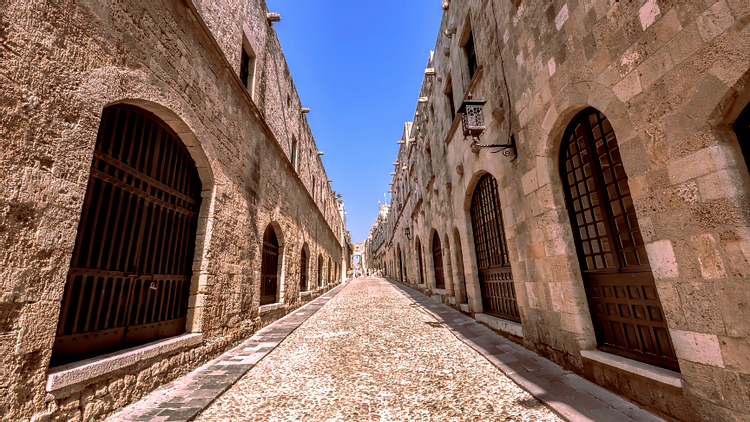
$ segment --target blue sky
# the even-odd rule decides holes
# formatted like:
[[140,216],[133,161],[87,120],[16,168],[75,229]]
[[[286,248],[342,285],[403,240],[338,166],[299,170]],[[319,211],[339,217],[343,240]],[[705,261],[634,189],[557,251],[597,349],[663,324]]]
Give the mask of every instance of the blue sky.
[[396,140],[400,139],[404,123],[412,119],[429,54],[434,47],[443,11],[440,0],[383,0],[379,1],[307,0],[267,0],[269,11],[281,14],[281,21],[274,24],[303,106],[312,108],[307,116],[318,147],[326,153],[322,158],[334,190],[342,194],[347,210],[347,225],[355,244],[365,239],[378,212],[377,201],[383,201],[383,193],[388,190],[397,150]]

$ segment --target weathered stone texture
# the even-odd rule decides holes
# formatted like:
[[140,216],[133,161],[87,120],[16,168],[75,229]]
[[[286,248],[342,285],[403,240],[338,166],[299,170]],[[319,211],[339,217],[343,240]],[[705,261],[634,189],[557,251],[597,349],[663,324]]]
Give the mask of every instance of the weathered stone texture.
[[[319,255],[324,261],[322,283],[337,282],[332,275],[341,268],[345,229],[272,24],[267,23],[264,1],[203,1],[172,2],[72,0],[47,2],[9,1],[0,6],[0,177],[0,405],[2,420],[88,420],[106,415],[212,357],[325,290],[316,285]],[[188,317],[187,332],[203,333],[205,341],[200,347],[146,361],[83,384],[47,393],[45,383],[64,290],[103,108],[116,103],[135,105],[156,114],[177,133],[196,163],[203,186]],[[274,311],[259,313],[260,260],[262,236],[268,225],[273,223],[282,244],[280,303]],[[248,94],[237,76],[243,36],[250,40],[256,53],[255,90]],[[304,244],[308,250],[310,289],[316,292],[302,298],[299,290],[300,254]],[[293,137],[299,142],[296,169],[290,161]]]
[[[437,73],[425,76],[416,113],[403,134],[393,184],[393,202],[387,217],[377,221],[367,242],[368,260],[430,295],[440,295],[443,302],[474,313],[483,311],[469,209],[474,188],[481,175],[489,172],[497,179],[503,220],[524,335],[524,345],[664,415],[686,421],[749,420],[747,370],[742,355],[750,338],[748,218],[750,175],[731,124],[748,104],[750,73],[750,8],[743,1],[595,0],[533,2],[494,0],[486,1],[447,2],[435,48],[426,65]],[[558,167],[562,137],[571,120],[588,106],[603,112],[614,128],[656,284],[680,363],[684,387],[678,389],[580,357],[580,351],[597,346]],[[486,100],[483,144],[504,144],[512,133],[519,148],[515,161],[487,150],[474,151],[462,138],[460,122],[453,121],[447,95],[451,86],[456,110],[469,91],[477,99]],[[432,236],[436,230],[443,241],[446,280],[454,285],[436,292],[432,259]],[[480,70],[470,79],[464,46],[471,29]],[[422,246],[425,284],[420,283],[416,243]]]

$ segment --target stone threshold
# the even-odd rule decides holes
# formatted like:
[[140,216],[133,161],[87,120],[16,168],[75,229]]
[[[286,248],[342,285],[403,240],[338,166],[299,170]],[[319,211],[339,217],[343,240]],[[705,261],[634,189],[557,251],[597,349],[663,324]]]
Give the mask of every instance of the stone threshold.
[[191,421],[247,373],[258,362],[270,353],[290,334],[346,286],[345,282],[262,329],[239,345],[188,374],[172,382],[160,387],[139,401],[106,419],[109,422],[132,422],[157,421],[184,422]]
[[566,421],[577,422],[625,421],[630,422],[665,422],[664,420],[600,386],[589,381],[570,371],[503,337],[475,320],[443,304],[437,304],[420,292],[397,282],[387,279],[394,287],[440,322],[460,340],[483,356],[517,384]]
[[623,371],[678,388],[682,388],[682,378],[679,373],[651,365],[598,350],[582,350],[580,353],[583,358],[591,360],[619,369]]
[[164,356],[178,352],[184,349],[200,345],[204,339],[201,333],[196,334],[184,334],[179,336],[153,342],[147,344],[100,356],[56,367],[50,368],[47,377],[46,391],[51,392],[106,375],[148,359]]

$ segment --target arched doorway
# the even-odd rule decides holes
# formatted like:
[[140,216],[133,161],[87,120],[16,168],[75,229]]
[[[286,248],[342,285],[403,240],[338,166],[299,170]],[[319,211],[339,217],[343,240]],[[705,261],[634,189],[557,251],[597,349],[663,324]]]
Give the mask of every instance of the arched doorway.
[[332,282],[332,260],[329,256],[328,267],[328,284],[331,284]]
[[72,259],[65,289],[51,363],[54,366],[181,334],[185,329],[197,220],[201,199],[201,184],[195,163],[177,134],[155,115],[135,107],[119,105],[104,109]]
[[606,117],[594,109],[587,109],[579,114],[570,124],[564,135],[560,156],[560,168],[570,220],[599,348],[622,356],[675,370],[679,369],[641,233],[614,131]]
[[302,249],[301,253],[300,262],[300,291],[308,291],[308,283],[307,285],[308,276],[307,272],[308,272],[307,254],[306,250],[308,246],[305,244]]
[[445,289],[445,278],[443,268],[443,262],[441,242],[439,236],[435,231],[432,242],[433,262],[434,275],[437,289]]
[[479,276],[481,294],[484,312],[493,315],[520,323],[520,317],[509,259],[503,223],[497,189],[497,181],[491,174],[485,174],[478,182],[473,194],[471,205],[471,215]]
[[416,243],[416,252],[418,264],[419,280],[419,284],[424,284],[423,267],[423,260],[421,244],[421,243],[418,237]]
[[277,293],[280,249],[278,239],[275,231],[272,225],[269,225],[264,233],[261,269],[261,290],[260,305],[265,305],[277,302]]

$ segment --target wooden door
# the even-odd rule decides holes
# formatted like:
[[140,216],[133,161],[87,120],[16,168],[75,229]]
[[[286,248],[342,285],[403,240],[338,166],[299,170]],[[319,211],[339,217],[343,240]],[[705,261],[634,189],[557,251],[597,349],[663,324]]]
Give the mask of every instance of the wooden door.
[[599,348],[630,358],[676,370],[678,365],[646,252],[614,131],[605,116],[592,108],[578,115],[566,131],[561,151],[561,176],[564,184],[567,205]]
[[484,312],[493,315],[520,323],[520,317],[510,264],[508,258],[508,251],[498,197],[496,180],[491,174],[486,174],[478,182],[472,197],[471,214],[480,283]]

